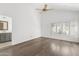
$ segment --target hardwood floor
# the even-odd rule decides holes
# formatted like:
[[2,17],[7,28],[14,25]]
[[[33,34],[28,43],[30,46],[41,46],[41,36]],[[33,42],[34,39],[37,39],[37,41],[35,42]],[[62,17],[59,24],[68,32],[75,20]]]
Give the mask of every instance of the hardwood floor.
[[79,56],[79,43],[70,42],[61,40],[46,38],[40,37],[42,38],[37,38],[30,41],[19,44],[9,47],[5,48],[0,50],[0,55],[3,56]]

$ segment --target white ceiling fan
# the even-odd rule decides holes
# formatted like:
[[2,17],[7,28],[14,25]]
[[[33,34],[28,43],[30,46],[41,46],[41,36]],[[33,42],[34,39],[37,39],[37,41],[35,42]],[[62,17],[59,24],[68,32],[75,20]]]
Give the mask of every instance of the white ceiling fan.
[[38,10],[42,12],[44,12],[49,11],[54,9],[49,9],[47,4],[45,4],[44,3],[43,8],[37,9],[35,10]]

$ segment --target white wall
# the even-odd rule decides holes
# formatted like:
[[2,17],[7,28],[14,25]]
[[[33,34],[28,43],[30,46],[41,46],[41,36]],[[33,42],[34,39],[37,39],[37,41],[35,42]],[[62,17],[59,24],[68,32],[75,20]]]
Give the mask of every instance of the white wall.
[[5,4],[7,3],[3,4],[0,4],[0,14],[3,15],[7,16],[12,17],[12,21],[13,25],[12,23],[13,27],[12,40],[12,44],[15,44],[30,40],[31,39],[35,38],[40,36],[40,30],[39,21],[39,17],[38,17],[36,12],[35,12],[33,8],[34,8],[33,5],[29,4],[13,4],[15,3],[11,4]]
[[40,14],[41,24],[41,29],[42,35],[43,37],[47,37],[59,39],[71,41],[74,41],[79,42],[79,38],[78,40],[79,37],[77,36],[75,36],[79,34],[78,33],[74,36],[70,36],[58,35],[52,35],[51,32],[51,24],[54,23],[61,22],[59,23],[66,22],[77,21],[79,24],[78,19],[79,21],[79,12],[72,11],[68,11],[64,10],[66,11],[62,10],[53,10],[51,11],[50,11]]
[[[35,10],[37,5],[38,4],[20,4],[22,3],[18,4],[13,4],[15,3],[11,4],[13,3],[9,4],[8,3],[6,4],[5,2],[4,4],[0,4],[0,15],[3,15],[8,16],[12,18],[12,26],[13,24],[12,28],[13,32],[12,30],[12,44],[15,44],[30,40],[34,38],[42,36],[47,37],[52,37],[50,33],[52,33],[49,31],[51,31],[50,27],[50,23],[57,22],[70,21],[74,20],[78,20],[79,19],[78,15],[79,17],[79,13],[70,11],[64,11],[56,10],[50,11],[46,13],[40,14],[36,13],[39,12]],[[56,36],[56,38],[61,38],[59,39],[63,38],[61,39],[65,38],[66,40],[67,37],[62,36],[64,37],[57,36],[59,37]],[[69,39],[69,37],[67,38]]]

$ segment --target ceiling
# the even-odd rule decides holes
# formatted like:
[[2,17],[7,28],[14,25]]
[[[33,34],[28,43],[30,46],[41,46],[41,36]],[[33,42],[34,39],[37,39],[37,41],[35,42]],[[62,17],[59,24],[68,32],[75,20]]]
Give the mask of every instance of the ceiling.
[[13,3],[10,4],[6,3],[2,3],[1,5],[0,3],[0,7],[4,8],[2,7],[8,8],[6,7],[10,8],[9,7],[11,8],[12,6],[12,8],[16,6],[16,7],[21,6],[19,7],[24,6],[25,8],[27,4],[28,8],[30,4],[31,8],[35,8],[33,9],[39,8],[40,9],[44,7],[43,5],[46,4],[48,4],[48,8],[50,9],[61,10],[66,10],[75,11],[79,11],[79,3],[20,3],[22,4],[18,3],[14,4],[16,3],[11,4]]

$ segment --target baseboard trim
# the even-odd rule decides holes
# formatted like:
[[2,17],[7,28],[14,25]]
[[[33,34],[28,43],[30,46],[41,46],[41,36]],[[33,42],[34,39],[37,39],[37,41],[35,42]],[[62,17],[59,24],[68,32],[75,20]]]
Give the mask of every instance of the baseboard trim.
[[79,42],[75,41],[66,40],[60,39],[53,38],[49,37],[40,37],[43,38],[50,39],[57,40],[69,42],[74,43],[78,43],[79,45]]

